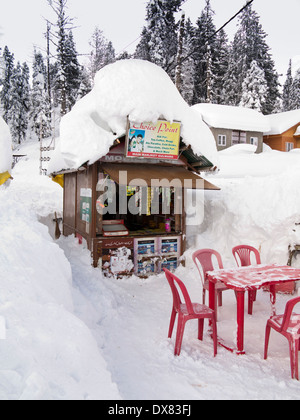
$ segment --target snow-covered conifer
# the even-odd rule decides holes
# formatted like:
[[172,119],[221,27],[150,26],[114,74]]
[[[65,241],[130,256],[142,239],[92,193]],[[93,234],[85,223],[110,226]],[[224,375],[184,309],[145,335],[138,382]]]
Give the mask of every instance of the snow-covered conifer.
[[195,66],[194,60],[192,54],[193,49],[194,33],[194,28],[190,19],[188,18],[185,24],[185,28],[183,40],[183,53],[182,51],[183,60],[181,65],[182,69],[181,82],[181,94],[188,104],[192,105],[194,88]]
[[196,23],[196,28],[194,40],[194,47],[195,83],[193,103],[208,102],[217,103],[221,103],[224,80],[224,76],[228,66],[228,54],[227,37],[224,31],[217,32],[213,21],[214,11],[212,10],[210,0],[206,0],[206,4],[201,14]]
[[72,32],[72,19],[66,15],[67,4],[67,0],[47,0],[57,17],[57,22],[54,26],[58,29],[55,34],[55,43],[57,50],[57,72],[55,80],[55,95],[59,103],[61,115],[65,114],[71,109],[75,102],[75,99],[80,83],[79,75],[80,71],[80,67],[77,60],[77,54]]
[[275,70],[274,62],[269,51],[270,49],[266,42],[267,35],[260,24],[259,17],[250,4],[241,14],[239,18],[239,26],[234,38],[232,46],[232,56],[231,60],[234,76],[237,82],[235,104],[237,105],[241,102],[242,88],[242,84],[247,75],[253,61],[256,61],[258,65],[264,72],[268,88],[262,112],[268,114],[272,113],[277,104],[280,95],[279,90],[278,74]]
[[286,80],[283,87],[282,106],[282,110],[283,112],[293,110],[292,97],[293,80],[292,73],[292,63],[290,59],[288,69],[287,71]]
[[48,138],[51,134],[51,112],[49,99],[47,91],[46,80],[46,68],[44,63],[44,59],[41,53],[35,51],[34,58],[32,76],[31,104],[31,111],[30,116],[32,128],[38,138]]
[[91,81],[87,70],[83,65],[81,68],[81,82],[78,90],[77,95],[76,101],[80,99],[90,92],[92,88]]
[[111,42],[107,40],[104,35],[103,31],[96,27],[93,33],[89,44],[92,48],[89,58],[90,61],[89,68],[92,82],[93,81],[96,73],[102,68],[106,65],[114,62],[116,58],[115,57],[115,51]]
[[19,61],[14,69],[11,80],[11,103],[10,108],[7,115],[8,119],[8,123],[11,130],[12,137],[14,145],[22,144],[20,143],[25,140],[28,123],[28,116],[30,109],[30,101],[29,70],[28,66],[25,62],[22,67]]
[[67,111],[70,111],[75,104],[81,82],[81,67],[78,61],[78,57],[72,31],[68,31],[66,38],[65,47],[64,49],[66,60],[64,67],[64,72],[66,84],[66,101]]
[[268,88],[264,72],[258,65],[256,61],[253,61],[242,84],[242,93],[241,97],[240,106],[253,109],[262,112],[265,102]]
[[212,65],[213,76],[212,85],[212,102],[218,104],[225,104],[224,92],[224,88],[227,83],[225,76],[227,72],[229,64],[229,53],[228,38],[223,28],[216,36],[215,46],[214,57]]
[[149,47],[150,39],[150,34],[146,27],[143,27],[142,33],[140,39],[140,41],[137,46],[135,50],[134,57],[136,59],[140,59],[148,61],[151,61],[150,52],[150,45]]
[[300,69],[298,69],[293,79],[291,91],[291,100],[290,102],[291,110],[298,109],[300,109]]
[[[175,73],[178,40],[177,37],[177,24],[175,20],[175,14],[179,9],[184,0],[149,0],[146,9],[146,22],[147,24],[143,31],[142,44],[136,48],[136,58],[144,58],[148,55],[149,60],[161,67],[174,79]],[[142,51],[145,56],[137,56],[138,51]],[[145,45],[147,41],[148,50],[146,54]]]
[[14,65],[14,55],[9,50],[6,45],[3,51],[4,69],[4,73],[3,77],[0,82],[1,82],[0,98],[1,106],[3,114],[3,118],[7,124],[8,120],[8,113],[11,106],[11,81],[13,73]]

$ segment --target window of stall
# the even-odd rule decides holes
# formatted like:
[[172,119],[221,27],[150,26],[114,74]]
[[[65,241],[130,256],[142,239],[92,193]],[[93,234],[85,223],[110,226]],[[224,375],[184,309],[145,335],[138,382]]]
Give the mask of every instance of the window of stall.
[[[120,185],[112,179],[108,173],[100,171],[98,176],[96,208],[97,212],[97,234],[101,235],[107,229],[118,229],[118,224],[120,229],[120,235],[129,233],[131,235],[177,233],[181,233],[181,213],[182,189],[173,186],[167,187],[160,186],[156,187]],[[110,224],[110,227],[105,227]]]

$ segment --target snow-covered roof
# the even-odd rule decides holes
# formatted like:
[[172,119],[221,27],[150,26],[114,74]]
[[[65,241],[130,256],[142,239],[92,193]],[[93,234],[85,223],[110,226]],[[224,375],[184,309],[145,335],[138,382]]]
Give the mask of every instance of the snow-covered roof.
[[11,170],[12,162],[12,141],[10,131],[8,126],[5,122],[1,116],[0,119],[0,174]]
[[203,121],[211,127],[216,128],[239,130],[247,131],[264,132],[269,130],[269,123],[263,114],[255,110],[248,108],[224,105],[204,103],[193,105],[194,109],[201,114]]
[[273,114],[266,116],[269,122],[270,126],[270,130],[266,131],[265,134],[268,135],[272,135],[281,134],[297,124],[300,123],[300,109],[296,109],[298,110],[294,110],[281,113]]
[[294,136],[300,136],[300,125],[299,125],[296,130],[294,134]]
[[[60,141],[61,157],[53,159],[49,168],[50,172],[55,172],[68,168],[76,169],[86,162],[93,163],[107,154],[115,139],[124,135],[127,127],[127,116],[131,122],[155,122],[160,119],[171,121],[180,121],[182,125],[181,137],[186,144],[191,146],[195,154],[203,155],[216,166],[218,166],[218,156],[214,138],[208,127],[199,117],[198,113],[185,102],[166,72],[159,67],[147,61],[130,59],[118,61],[103,68],[96,74],[93,90],[87,95],[75,104],[71,112],[64,116],[61,121],[60,132]],[[65,162],[63,166],[62,157]]]

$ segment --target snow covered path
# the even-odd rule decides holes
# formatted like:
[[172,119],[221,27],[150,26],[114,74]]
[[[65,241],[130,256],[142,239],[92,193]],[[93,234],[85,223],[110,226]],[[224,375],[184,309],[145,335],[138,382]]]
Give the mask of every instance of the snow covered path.
[[[269,317],[269,293],[259,292],[253,317],[246,316],[246,342],[247,356],[237,356],[219,347],[217,357],[213,359],[213,349],[212,342],[206,334],[203,342],[198,342],[196,336],[197,326],[196,321],[190,321],[187,325],[180,357],[174,357],[174,336],[170,341],[167,336],[171,306],[171,293],[163,275],[152,277],[145,281],[134,277],[129,279],[117,280],[102,278],[100,271],[90,267],[90,254],[70,238],[62,238],[59,242],[71,264],[73,277],[73,296],[76,315],[86,324],[93,334],[121,396],[125,400],[145,400],[252,399],[299,399],[299,382],[290,380],[288,349],[287,343],[279,337],[273,335],[271,339],[270,356],[267,362],[263,360],[263,349],[265,320]],[[220,326],[222,333],[230,339],[235,334],[235,307],[234,294],[229,291],[224,294],[224,305],[220,312],[222,319]],[[188,284],[194,298],[200,301],[201,290],[195,269],[182,269],[178,273]],[[278,305],[280,309],[284,307],[287,297],[282,295],[278,299]]]

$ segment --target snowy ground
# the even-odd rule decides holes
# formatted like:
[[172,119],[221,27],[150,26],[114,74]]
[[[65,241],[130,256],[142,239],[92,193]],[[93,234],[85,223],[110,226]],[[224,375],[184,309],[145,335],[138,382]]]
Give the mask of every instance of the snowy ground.
[[[187,325],[180,357],[174,357],[174,338],[168,339],[167,334],[172,301],[169,288],[163,274],[142,280],[135,277],[121,280],[103,278],[100,271],[91,267],[90,253],[72,237],[53,240],[54,212],[62,213],[62,189],[46,177],[39,176],[39,151],[37,142],[26,143],[21,152],[28,156],[18,163],[12,173],[14,179],[8,188],[0,188],[0,262],[1,270],[0,293],[0,329],[5,322],[5,333],[0,342],[0,400],[23,399],[37,399],[160,400],[246,399],[299,400],[300,383],[290,378],[289,354],[287,341],[278,335],[271,335],[269,360],[263,361],[263,350],[265,325],[270,313],[269,297],[266,292],[259,291],[253,317],[245,315],[245,356],[237,356],[219,347],[217,357],[213,358],[212,340],[206,334],[202,343],[196,339],[197,324],[192,320]],[[260,248],[263,262],[287,263],[287,245],[298,240],[297,224],[299,220],[300,196],[295,179],[299,179],[300,156],[297,152],[286,154],[270,151],[258,156],[249,149],[235,150],[220,155],[223,168],[217,176],[209,177],[210,181],[221,187],[222,191],[207,195],[205,202],[205,221],[196,229],[191,229],[189,236],[190,249],[187,253],[187,268],[178,268],[177,275],[185,281],[194,300],[200,301],[202,292],[197,272],[191,263],[190,255],[194,248],[210,246],[221,252],[226,267],[233,265],[230,248],[237,243],[247,242]],[[235,333],[235,300],[233,291],[226,291],[223,296],[223,306],[219,313],[218,333],[229,341],[233,341]],[[282,311],[290,296],[280,295],[278,299],[278,312]]]

